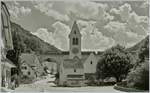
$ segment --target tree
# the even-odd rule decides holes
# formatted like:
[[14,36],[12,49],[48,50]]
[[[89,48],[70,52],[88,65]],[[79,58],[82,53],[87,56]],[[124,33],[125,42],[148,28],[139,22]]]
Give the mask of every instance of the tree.
[[127,78],[127,86],[136,88],[144,90],[148,90],[149,88],[149,38],[148,36],[146,40],[145,38],[145,41],[141,47],[140,48],[138,54],[138,59],[135,65],[134,66],[134,67],[128,75]]
[[119,45],[118,45],[114,47],[112,47],[112,48],[105,51],[102,57],[99,61],[97,65],[97,71],[98,79],[101,79],[99,78],[103,79],[107,77],[115,77],[117,82],[119,82],[126,77],[131,67],[132,67],[130,55],[129,56],[128,52],[125,51],[125,48]]
[[127,86],[136,88],[144,90],[148,90],[149,88],[149,64],[148,63],[150,62],[146,61],[148,62],[144,62],[140,64],[140,65],[135,68],[137,69],[132,69],[128,76],[127,77]]
[[138,56],[139,57],[139,61],[137,62],[137,66],[138,65],[143,62],[145,62],[146,59],[149,58],[149,39],[150,38],[146,39],[144,43],[140,48]]

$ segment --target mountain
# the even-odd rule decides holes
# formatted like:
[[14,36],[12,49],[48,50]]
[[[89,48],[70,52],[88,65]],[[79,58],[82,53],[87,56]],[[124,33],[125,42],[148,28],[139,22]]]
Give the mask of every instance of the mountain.
[[127,48],[127,51],[133,52],[137,52],[144,46],[149,46],[149,35],[147,36],[142,40],[140,42],[129,48]]
[[37,54],[42,54],[55,53],[59,53],[62,51],[58,49],[54,46],[46,42],[45,42],[36,36],[30,33],[30,31],[28,31],[23,28],[19,25],[15,23],[11,22],[11,29],[12,33],[13,43],[15,49],[20,49],[22,53],[31,52],[35,52]]

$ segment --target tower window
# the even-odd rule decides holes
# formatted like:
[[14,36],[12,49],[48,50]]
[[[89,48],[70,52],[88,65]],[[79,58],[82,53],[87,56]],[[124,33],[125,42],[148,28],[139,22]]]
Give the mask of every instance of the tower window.
[[73,45],[78,45],[78,38],[73,38]]
[[76,45],[78,45],[78,38],[76,38]]
[[72,41],[73,45],[75,45],[76,41],[74,37],[73,39],[73,43]]
[[91,63],[92,65],[92,60]]

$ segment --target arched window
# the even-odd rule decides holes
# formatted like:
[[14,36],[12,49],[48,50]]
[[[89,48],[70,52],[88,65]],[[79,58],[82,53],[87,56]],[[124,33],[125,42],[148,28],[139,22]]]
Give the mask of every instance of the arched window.
[[72,41],[73,45],[78,45],[78,38],[73,38],[73,43]]
[[73,39],[73,43],[72,41],[73,45],[75,45],[76,41],[74,37]]
[[91,63],[92,65],[92,60]]
[[76,38],[76,45],[78,45],[78,38]]

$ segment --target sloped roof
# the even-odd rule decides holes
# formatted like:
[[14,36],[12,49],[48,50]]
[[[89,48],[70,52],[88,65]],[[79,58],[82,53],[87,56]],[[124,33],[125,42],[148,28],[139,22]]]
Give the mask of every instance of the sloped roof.
[[21,62],[24,61],[31,66],[36,66],[38,64],[34,62],[36,61],[34,61],[36,57],[36,55],[27,53],[22,53],[20,57],[21,58]]
[[2,0],[1,2],[1,6],[4,6],[6,10],[10,17],[10,14],[6,5]]
[[70,32],[69,36],[72,35],[72,34],[76,28],[76,32],[81,36],[81,34],[79,30],[78,25],[76,21],[77,20],[75,20],[72,26],[71,32]]
[[81,59],[73,58],[75,59],[64,59],[63,66],[65,68],[83,68],[83,61],[85,60]]
[[14,67],[16,67],[16,66],[13,62],[6,58],[2,58],[1,61],[2,63],[6,63],[6,62]]
[[65,55],[69,55],[69,51],[62,51],[62,53],[60,54]]
[[[81,55],[90,55],[92,53],[96,55],[100,55],[104,52],[99,51],[96,53],[93,51],[81,51]],[[65,55],[69,55],[69,51],[62,51],[62,53],[60,54]]]

